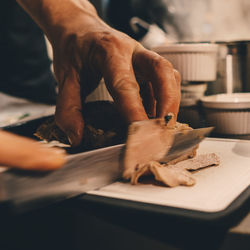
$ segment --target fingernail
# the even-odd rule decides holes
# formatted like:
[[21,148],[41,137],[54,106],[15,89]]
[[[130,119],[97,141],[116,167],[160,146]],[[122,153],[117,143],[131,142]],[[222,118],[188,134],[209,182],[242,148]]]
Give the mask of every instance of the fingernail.
[[168,123],[174,116],[174,114],[173,113],[168,113],[164,118],[167,125]]
[[78,146],[81,142],[81,140],[82,136],[81,131],[77,131],[70,130],[66,131],[66,134],[69,142],[72,147],[74,147]]
[[72,145],[72,141],[70,137],[68,135],[67,138],[70,145]]
[[71,146],[72,144],[73,146],[75,136],[73,132],[72,131],[68,131],[66,132],[68,140]]

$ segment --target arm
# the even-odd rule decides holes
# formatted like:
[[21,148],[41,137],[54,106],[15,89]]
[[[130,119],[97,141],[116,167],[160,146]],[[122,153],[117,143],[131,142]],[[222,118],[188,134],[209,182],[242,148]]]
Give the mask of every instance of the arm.
[[99,18],[93,6],[87,0],[17,0],[42,28],[48,37],[53,47],[54,57],[53,61],[55,74],[59,84],[59,93],[56,111],[56,121],[59,126],[68,136],[69,140],[73,146],[79,145],[83,135],[84,122],[81,111],[84,107],[84,98],[96,88],[101,78],[104,77],[106,85],[117,106],[125,119],[129,123],[133,121],[148,119],[147,113],[159,117],[163,117],[170,112],[174,114],[176,119],[178,113],[180,98],[180,77],[177,71],[174,70],[170,62],[161,57],[157,54],[144,48],[137,42],[126,35],[110,27]]
[[60,0],[60,2],[56,0],[17,0],[18,3],[24,8],[43,30],[51,42],[58,41],[62,36],[66,36],[70,34],[62,34],[69,32],[73,34],[79,31],[78,29],[80,25],[81,33],[83,34],[100,26],[101,27],[107,26],[98,16],[96,11],[93,5],[89,1],[85,0]]

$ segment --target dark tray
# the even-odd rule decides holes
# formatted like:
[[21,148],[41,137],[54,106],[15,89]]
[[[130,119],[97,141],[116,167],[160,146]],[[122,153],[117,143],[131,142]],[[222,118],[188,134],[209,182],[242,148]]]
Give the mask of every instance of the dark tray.
[[213,225],[230,227],[236,225],[250,210],[250,186],[242,192],[227,208],[221,211],[217,212],[204,212],[193,210],[184,209],[166,206],[133,201],[121,199],[100,196],[87,194],[77,198],[75,200],[80,206],[84,204],[88,204],[92,209],[97,206],[106,211],[112,211],[113,216],[114,213],[123,215],[124,211],[129,211],[133,210],[135,213],[146,216],[156,216],[166,220],[171,219],[195,223],[204,223],[208,225]]
[[14,125],[11,125],[3,127],[2,129],[9,132],[24,136],[38,140],[38,138],[34,136],[34,134],[39,126],[40,125],[45,121],[52,117],[53,116],[47,116],[36,119],[18,123]]

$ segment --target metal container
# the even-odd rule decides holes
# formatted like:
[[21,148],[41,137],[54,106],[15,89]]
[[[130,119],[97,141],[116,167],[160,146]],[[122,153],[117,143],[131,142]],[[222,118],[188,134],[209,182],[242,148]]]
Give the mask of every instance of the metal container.
[[230,42],[216,42],[219,46],[218,65],[218,70],[217,79],[215,89],[214,93],[223,93],[246,92],[250,92],[250,41],[234,41]]

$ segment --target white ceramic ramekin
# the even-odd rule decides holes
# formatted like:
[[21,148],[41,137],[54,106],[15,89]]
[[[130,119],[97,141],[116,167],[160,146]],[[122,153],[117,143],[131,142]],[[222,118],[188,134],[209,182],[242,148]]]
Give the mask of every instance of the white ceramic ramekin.
[[206,43],[190,43],[186,44],[168,44],[153,48],[152,50],[156,52],[170,61],[173,65],[180,73],[183,81],[213,81],[216,79],[217,67],[217,55],[218,45],[214,44]]
[[205,113],[206,121],[208,125],[215,126],[215,132],[222,134],[243,135],[250,134],[250,93],[235,93],[231,94],[220,94],[216,95],[208,96],[201,98],[202,105],[204,109]]
[[193,100],[194,104],[203,97],[207,89],[207,83],[202,83],[198,84],[193,84],[181,85],[181,103],[183,103],[187,101],[188,100]]

